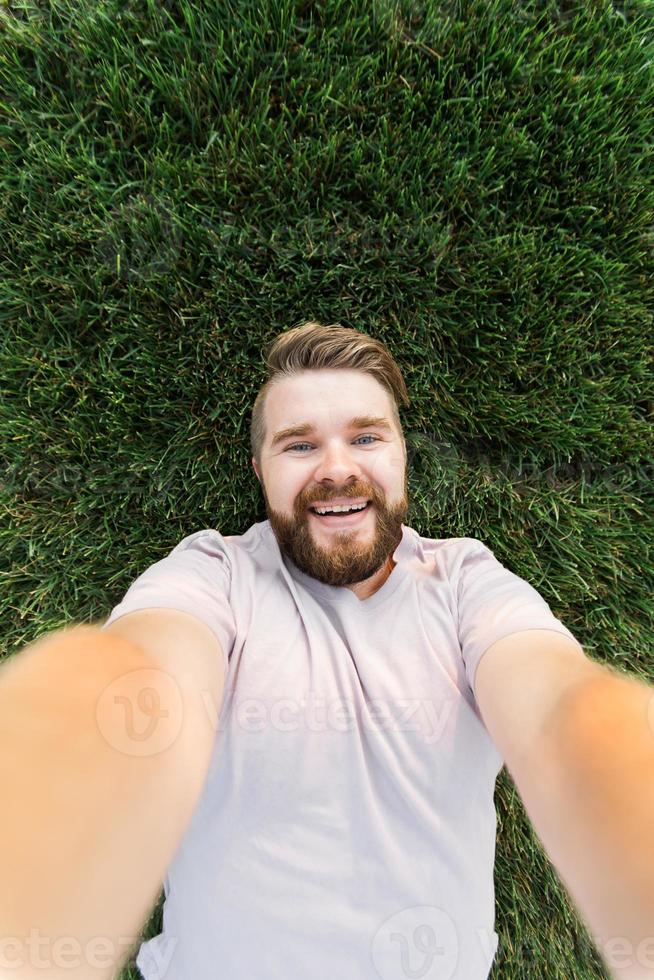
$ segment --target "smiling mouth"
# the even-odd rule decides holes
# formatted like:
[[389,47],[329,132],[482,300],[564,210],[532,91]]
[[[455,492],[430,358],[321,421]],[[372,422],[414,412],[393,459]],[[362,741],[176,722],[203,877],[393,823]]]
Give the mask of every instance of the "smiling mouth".
[[346,513],[342,512],[322,515],[317,513],[311,506],[309,509],[310,513],[325,524],[342,524],[346,526],[355,523],[365,515],[368,510],[372,508],[372,502],[368,501],[365,507]]

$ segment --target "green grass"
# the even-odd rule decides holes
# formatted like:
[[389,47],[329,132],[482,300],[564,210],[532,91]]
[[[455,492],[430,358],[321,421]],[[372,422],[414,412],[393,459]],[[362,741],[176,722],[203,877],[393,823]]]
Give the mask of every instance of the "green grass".
[[[653,682],[652,369],[654,202],[652,143],[654,20],[651,2],[396,2],[391,0],[146,2],[0,3],[0,318],[0,572],[0,632],[3,656],[56,627],[104,618],[136,575],[195,529],[212,526],[236,535],[267,516],[250,461],[249,412],[263,378],[262,347],[280,331],[309,318],[359,327],[386,342],[405,372],[412,403],[402,416],[410,456],[411,526],[430,537],[473,536],[484,540],[502,562],[534,585],[593,658]],[[586,980],[607,975],[532,828],[504,770],[495,789],[499,828],[495,875],[500,946],[491,980]],[[145,939],[161,930],[160,906],[144,930]]]

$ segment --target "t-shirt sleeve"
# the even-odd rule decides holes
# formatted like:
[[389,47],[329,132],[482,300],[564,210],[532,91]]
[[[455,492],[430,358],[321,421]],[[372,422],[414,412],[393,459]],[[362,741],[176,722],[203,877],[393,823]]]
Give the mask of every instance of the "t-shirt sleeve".
[[547,603],[534,587],[501,564],[486,545],[474,539],[467,539],[471,546],[460,564],[457,585],[458,629],[462,656],[469,685],[475,696],[474,682],[477,667],[485,651],[496,641],[515,632],[532,629],[549,630],[563,634],[574,641],[583,656],[583,649],[574,636],[554,615]]
[[102,629],[128,613],[151,608],[168,608],[186,612],[198,618],[210,628],[220,643],[227,669],[236,636],[236,625],[230,603],[231,567],[228,548],[224,538],[218,531],[206,529],[195,533],[183,539],[167,556],[148,567],[129,587],[121,602],[113,608]]

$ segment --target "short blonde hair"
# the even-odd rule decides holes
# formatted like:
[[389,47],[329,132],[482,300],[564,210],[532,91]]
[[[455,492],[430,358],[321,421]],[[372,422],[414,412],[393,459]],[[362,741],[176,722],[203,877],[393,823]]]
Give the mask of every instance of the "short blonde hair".
[[259,467],[266,435],[264,411],[267,391],[281,378],[291,376],[303,370],[346,369],[363,371],[374,377],[390,394],[393,420],[402,433],[398,405],[408,406],[410,402],[402,374],[395,360],[382,342],[360,331],[337,324],[324,325],[316,321],[307,321],[283,332],[274,339],[265,352],[267,377],[256,397],[252,413],[250,434],[252,455]]

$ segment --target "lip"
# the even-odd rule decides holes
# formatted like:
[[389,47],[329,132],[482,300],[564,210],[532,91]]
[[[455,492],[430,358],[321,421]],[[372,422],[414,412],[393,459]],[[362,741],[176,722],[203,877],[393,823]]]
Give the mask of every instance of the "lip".
[[346,529],[361,524],[366,518],[367,513],[373,510],[373,506],[371,502],[367,507],[360,511],[348,515],[342,514],[324,517],[322,517],[309,510],[312,519],[320,524],[323,528],[342,529]]

